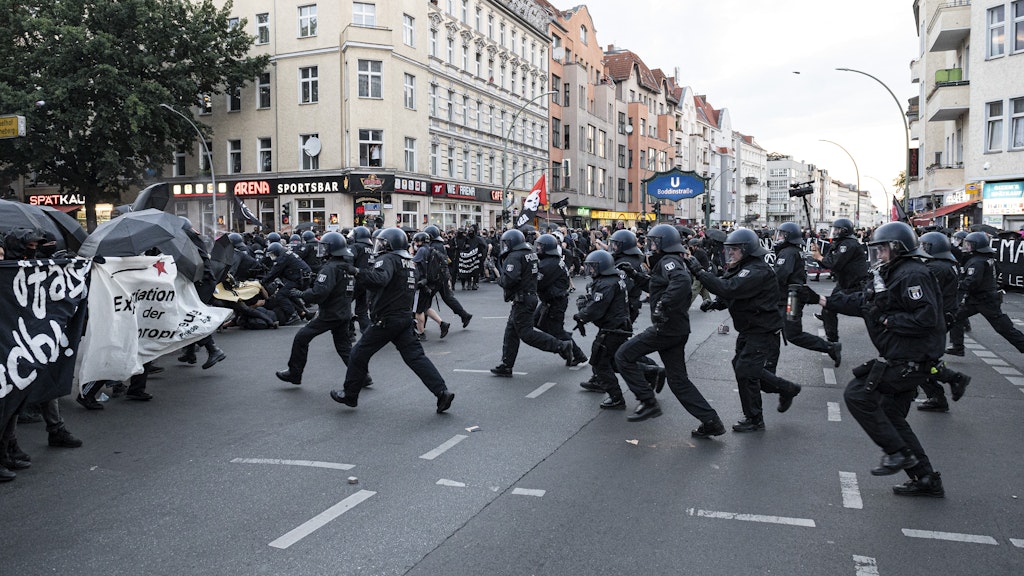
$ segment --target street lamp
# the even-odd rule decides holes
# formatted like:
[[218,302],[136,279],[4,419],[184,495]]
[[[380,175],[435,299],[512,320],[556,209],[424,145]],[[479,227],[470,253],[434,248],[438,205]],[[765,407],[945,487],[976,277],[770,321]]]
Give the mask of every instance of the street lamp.
[[905,146],[905,157],[906,155],[904,184],[905,196],[909,197],[910,165],[909,126],[903,106],[890,88],[886,84],[876,77],[863,71],[846,68],[836,68],[836,70],[858,73],[868,77],[874,80],[883,86],[889,93],[897,104],[902,122],[904,126]]
[[855,227],[859,226],[860,212],[860,195],[861,193],[859,169],[856,162],[851,154],[841,145],[830,140],[820,139],[819,141],[832,144],[838,147],[845,152],[853,164],[855,169],[857,180],[856,187],[857,185],[857,201],[855,217]]
[[502,203],[503,211],[508,211],[512,205],[508,204],[507,193],[510,183],[506,178],[507,162],[507,150],[509,141],[516,122],[519,116],[530,104],[539,99],[551,95],[558,94],[558,90],[552,90],[537,95],[521,105],[513,115],[503,143],[502,164],[502,180],[504,184],[502,199]]
[[211,193],[212,215],[212,227],[213,231],[212,236],[216,237],[217,227],[217,219],[216,198],[217,190],[212,156],[202,133],[192,119],[185,115],[166,103],[161,103],[160,106],[179,116],[192,126],[198,135],[204,152],[208,160],[212,187]]

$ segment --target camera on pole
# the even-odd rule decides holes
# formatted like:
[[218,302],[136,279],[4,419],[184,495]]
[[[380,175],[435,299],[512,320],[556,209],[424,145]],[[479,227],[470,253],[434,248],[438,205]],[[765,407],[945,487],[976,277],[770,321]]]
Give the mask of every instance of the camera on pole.
[[814,192],[813,185],[813,180],[807,182],[791,184],[788,193],[789,197],[794,198],[808,196]]

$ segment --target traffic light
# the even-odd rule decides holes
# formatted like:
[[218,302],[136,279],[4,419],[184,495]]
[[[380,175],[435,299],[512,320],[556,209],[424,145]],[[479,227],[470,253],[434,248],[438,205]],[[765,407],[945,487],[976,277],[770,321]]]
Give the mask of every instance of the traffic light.
[[282,205],[281,218],[282,216],[282,224],[286,225],[290,223],[290,207],[287,203]]

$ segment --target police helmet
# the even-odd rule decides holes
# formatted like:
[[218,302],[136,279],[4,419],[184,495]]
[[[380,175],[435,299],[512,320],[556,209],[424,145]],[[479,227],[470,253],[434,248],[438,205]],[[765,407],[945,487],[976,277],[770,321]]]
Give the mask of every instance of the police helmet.
[[852,235],[854,228],[854,224],[849,218],[840,218],[833,221],[832,226],[831,237],[837,239],[842,238]]
[[235,233],[229,233],[228,237],[232,245],[236,248],[244,248],[245,244],[242,235]]
[[284,247],[278,242],[273,242],[267,247],[266,253],[276,258],[282,256],[286,251]]
[[279,242],[281,241],[281,235],[276,232],[272,232],[267,235],[266,239],[267,239],[268,243]]
[[681,253],[685,250],[679,233],[674,226],[666,224],[659,224],[650,229],[646,235],[650,242],[652,249],[665,253]]
[[368,227],[362,226],[357,226],[351,232],[351,236],[353,243],[368,245],[372,244],[371,237],[372,233]]
[[561,256],[561,248],[557,239],[551,234],[543,234],[538,237],[534,244],[536,248],[537,253],[552,256]]
[[289,244],[292,245],[296,245],[301,244],[302,240],[301,236],[297,234],[292,234],[289,239]]
[[615,267],[614,258],[611,253],[604,250],[599,249],[591,252],[586,258],[584,262],[584,269],[586,274],[593,277],[600,276],[608,276],[617,275],[618,271]]
[[621,229],[613,233],[608,241],[610,253],[614,256],[619,254],[632,255],[642,255],[637,243],[637,237],[631,230]]
[[680,225],[676,225],[675,227],[684,241],[691,237],[696,236],[694,230],[686,226]]
[[783,222],[777,229],[773,240],[777,243],[787,243],[799,246],[803,244],[803,236],[800,227],[794,222]]
[[968,234],[966,231],[961,230],[956,232],[953,236],[955,239],[962,240],[966,238]]
[[951,252],[951,243],[944,233],[933,231],[925,234],[920,237],[920,244],[923,249],[934,258],[943,259],[954,262],[958,262]]
[[412,239],[415,244],[425,244],[430,243],[431,239],[430,235],[426,232],[418,232],[414,234]]
[[985,232],[979,231],[968,233],[964,240],[964,245],[967,250],[971,252],[984,253],[995,253],[990,243],[990,238]]
[[315,233],[310,230],[307,230],[302,233],[301,237],[303,241],[307,243],[315,241],[316,237]]
[[500,240],[501,246],[500,254],[504,255],[514,250],[530,250],[530,245],[521,231],[517,229],[508,229],[502,235]]
[[435,225],[429,225],[422,230],[427,234],[428,234],[431,241],[438,239],[441,235],[440,229]]
[[536,240],[537,236],[537,230],[533,225],[529,224],[525,224],[519,228],[524,236],[526,242],[532,243]]
[[759,257],[763,257],[767,252],[760,243],[760,239],[754,231],[746,228],[739,228],[728,234],[724,243],[725,247],[737,247],[741,250],[743,257],[750,256]]
[[375,253],[382,253],[393,252],[397,253],[404,258],[412,258],[408,251],[408,238],[405,232],[396,227],[381,229],[375,241]]
[[[930,258],[929,254],[921,247],[919,240],[913,229],[904,222],[889,222],[876,229],[868,243],[869,247],[876,247],[880,245],[888,245],[891,254],[889,261],[880,263],[884,265],[898,258],[911,257],[921,257]],[[875,250],[869,250],[869,261],[875,261]]]
[[329,232],[320,239],[320,243],[331,257],[343,257],[352,256],[352,253],[348,247],[344,236],[337,232]]

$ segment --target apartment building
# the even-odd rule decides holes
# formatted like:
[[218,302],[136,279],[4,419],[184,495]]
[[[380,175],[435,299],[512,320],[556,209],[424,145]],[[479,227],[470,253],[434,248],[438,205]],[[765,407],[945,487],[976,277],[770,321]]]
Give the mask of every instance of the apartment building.
[[767,221],[767,204],[768,198],[767,175],[767,151],[757,144],[753,137],[734,131],[732,147],[735,151],[737,170],[733,173],[734,187],[732,219],[748,227],[763,227]]
[[919,41],[919,56],[910,64],[911,80],[920,85],[916,111],[912,104],[909,116],[912,136],[919,141],[916,164],[912,166],[907,209],[915,212],[916,224],[936,223],[955,228],[980,223],[1014,231],[1024,224],[1024,0],[915,0],[913,7]]

